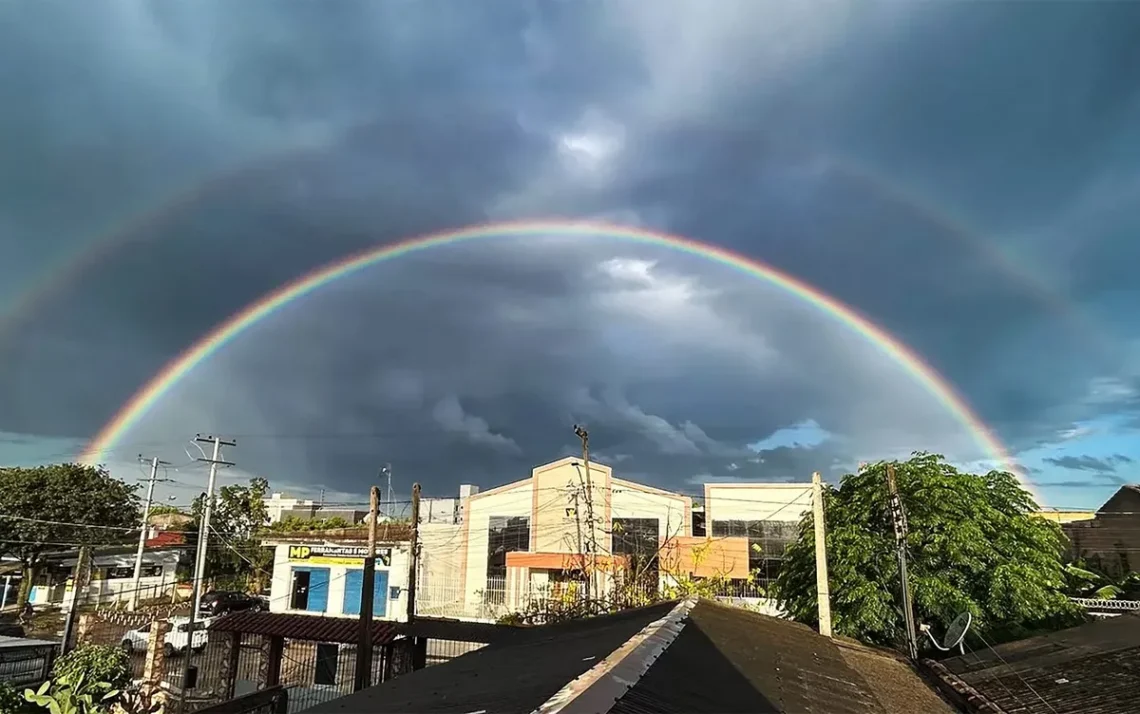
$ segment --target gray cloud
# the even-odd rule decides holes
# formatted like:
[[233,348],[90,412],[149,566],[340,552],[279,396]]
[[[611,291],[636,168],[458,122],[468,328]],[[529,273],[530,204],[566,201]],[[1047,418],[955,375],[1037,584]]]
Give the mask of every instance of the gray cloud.
[[[40,3],[0,8],[0,40],[16,60],[0,80],[0,129],[13,155],[0,168],[0,295],[23,311],[0,317],[0,430],[70,440],[89,436],[161,366],[238,309],[315,267],[371,246],[473,222],[557,215],[612,219],[675,232],[759,258],[843,300],[911,345],[956,386],[1015,451],[1049,444],[1084,420],[1140,412],[1131,340],[1137,339],[1134,243],[1120,227],[1136,223],[1137,84],[1128,73],[1137,9],[1123,4],[877,6],[855,13],[727,0],[716,14],[697,4],[526,3],[338,2],[334,8],[263,2],[158,5],[142,2]],[[659,484],[680,484],[693,477],[794,478],[858,461],[929,448],[968,462],[984,457],[965,430],[895,364],[837,323],[751,278],[675,252],[592,237],[529,236],[441,248],[377,266],[310,296],[250,330],[178,385],[110,457],[130,458],[143,442],[178,453],[187,435],[207,429],[239,435],[241,466],[292,483],[359,491],[381,461],[444,491],[460,481],[502,482],[577,445],[569,426],[587,420],[598,452]],[[746,452],[745,445],[811,418],[833,437],[815,447]],[[30,306],[16,300],[44,274],[58,284]],[[84,269],[62,274],[58,265],[104,240]]]
[[1106,457],[1100,458],[1089,455],[1052,457],[1046,457],[1043,461],[1065,469],[1092,472],[1104,475],[1114,474],[1121,465],[1133,463],[1133,458],[1120,454],[1116,454]]

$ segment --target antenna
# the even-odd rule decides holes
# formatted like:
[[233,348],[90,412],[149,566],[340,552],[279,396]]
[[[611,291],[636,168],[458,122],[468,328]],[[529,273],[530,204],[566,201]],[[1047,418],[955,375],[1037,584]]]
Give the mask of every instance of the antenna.
[[972,622],[972,615],[966,611],[958,615],[950,625],[945,633],[942,644],[938,643],[930,633],[930,626],[926,624],[920,625],[920,630],[925,633],[935,647],[942,651],[951,651],[955,646],[959,648],[960,653],[964,655],[964,638]]

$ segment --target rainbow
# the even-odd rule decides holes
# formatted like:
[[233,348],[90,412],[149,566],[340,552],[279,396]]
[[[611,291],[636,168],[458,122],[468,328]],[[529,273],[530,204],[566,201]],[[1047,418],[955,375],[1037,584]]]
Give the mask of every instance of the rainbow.
[[671,249],[713,261],[762,280],[818,308],[873,344],[879,351],[900,365],[968,430],[984,452],[1016,474],[1016,465],[1002,444],[949,383],[906,345],[843,303],[795,277],[756,260],[721,248],[686,238],[641,228],[578,220],[537,220],[483,224],[430,234],[356,253],[318,268],[262,297],[228,319],[169,362],[113,416],[85,448],[80,460],[93,464],[114,448],[176,383],[247,329],[291,303],[327,285],[379,263],[429,249],[486,238],[535,235],[554,235],[570,237],[605,236]]

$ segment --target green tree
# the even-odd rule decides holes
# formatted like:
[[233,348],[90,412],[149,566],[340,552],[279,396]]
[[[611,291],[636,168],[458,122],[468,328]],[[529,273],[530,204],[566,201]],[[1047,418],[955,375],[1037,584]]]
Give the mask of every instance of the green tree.
[[131,542],[138,535],[125,530],[138,527],[141,516],[135,486],[114,478],[104,468],[69,463],[29,468],[0,468],[0,554],[17,558],[22,566],[23,576],[17,602],[21,607],[26,600],[36,571],[46,554],[72,549],[79,545],[99,545]]
[[[228,485],[219,490],[210,520],[210,547],[207,551],[207,579],[220,587],[260,591],[267,586],[272,565],[272,551],[260,545],[260,532],[268,524],[268,511],[264,501],[269,489],[269,482],[262,478],[252,478],[247,485]],[[193,503],[191,513],[198,528],[204,509],[204,495],[199,495]]]
[[[1006,640],[1079,622],[1082,616],[1064,595],[1063,536],[1057,524],[1031,515],[1037,504],[1012,474],[995,470],[981,476],[959,471],[938,455],[917,452],[908,462],[894,462],[899,493],[908,518],[908,563],[916,620],[931,624],[937,633],[961,611],[971,611],[976,628],[992,640]],[[824,499],[832,615],[834,632],[875,644],[898,645],[904,637],[895,542],[885,478],[887,462],[880,462],[842,478],[839,488],[826,487]],[[795,620],[817,624],[817,610],[813,524],[809,513],[799,525],[797,540],[787,548],[782,569],[772,593]]]

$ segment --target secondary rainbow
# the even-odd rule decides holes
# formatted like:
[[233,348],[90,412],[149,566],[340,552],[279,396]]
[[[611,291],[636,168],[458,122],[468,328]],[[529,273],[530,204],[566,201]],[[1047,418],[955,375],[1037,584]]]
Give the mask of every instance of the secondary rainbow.
[[817,307],[872,343],[881,352],[899,364],[965,427],[984,451],[1011,471],[1018,472],[1007,450],[950,384],[906,345],[843,303],[803,281],[752,258],[691,239],[642,228],[587,221],[548,220],[481,224],[427,235],[359,252],[317,269],[269,293],[223,322],[177,357],[169,362],[117,412],[89,443],[81,459],[93,464],[110,451],[151,409],[173,385],[247,329],[290,303],[331,283],[383,261],[450,244],[499,237],[536,235],[603,236],[663,247],[698,256],[757,277]]

